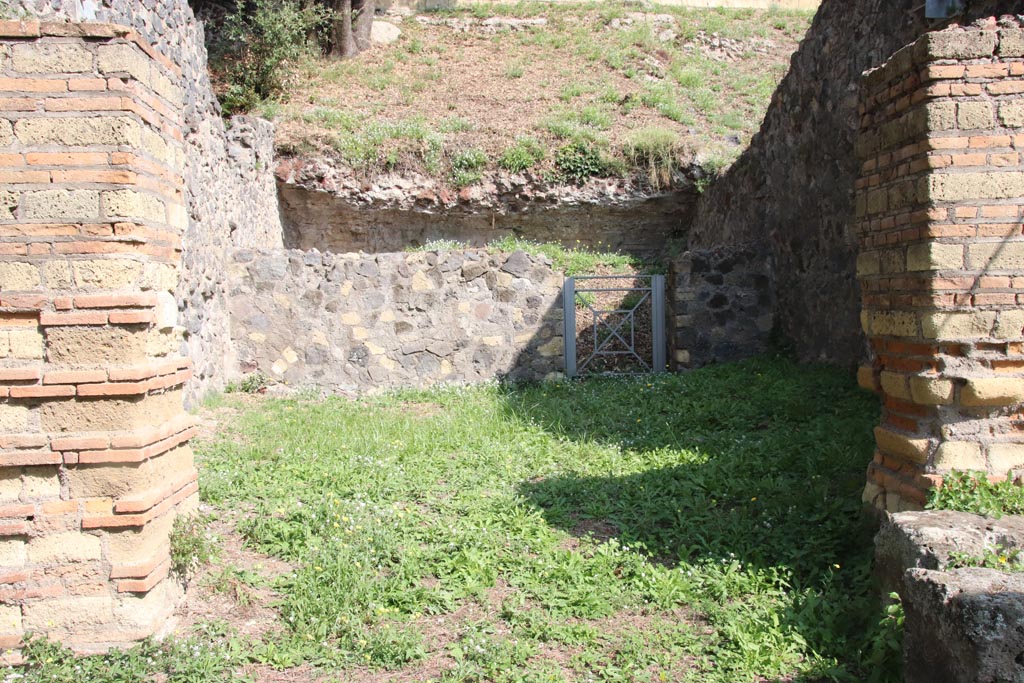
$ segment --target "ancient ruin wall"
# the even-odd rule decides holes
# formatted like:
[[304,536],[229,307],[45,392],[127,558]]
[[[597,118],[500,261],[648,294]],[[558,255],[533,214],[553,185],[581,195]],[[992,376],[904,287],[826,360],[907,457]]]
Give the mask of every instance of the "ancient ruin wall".
[[562,370],[563,326],[560,293],[562,279],[545,257],[531,257],[522,252],[495,255],[483,251],[395,253],[373,255],[288,251],[258,252],[241,248],[233,253],[230,307],[232,332],[238,349],[239,373],[261,372],[278,381],[339,391],[362,391],[443,383],[469,383],[499,378],[540,379]]
[[685,239],[697,195],[693,187],[656,191],[624,179],[594,179],[582,187],[550,184],[532,176],[500,172],[457,192],[429,178],[386,175],[367,181],[329,163],[315,160],[281,159],[277,166],[285,247],[338,252],[389,252],[420,246],[434,240],[455,240],[478,248],[510,234],[530,240],[648,255],[662,254],[668,241]]
[[0,123],[0,648],[17,647],[25,632],[43,633],[86,651],[140,639],[159,630],[175,605],[177,584],[167,578],[170,565],[168,535],[176,511],[192,507],[197,499],[196,474],[187,442],[194,430],[182,407],[182,388],[190,375],[188,359],[180,355],[181,335],[173,293],[178,282],[182,240],[188,223],[182,174],[186,159],[180,115],[184,95],[177,67],[124,26],[0,21]]
[[998,479],[1024,465],[1024,238],[1024,31],[1010,21],[999,28],[994,20],[983,29],[953,29],[926,35],[865,77],[858,151],[862,166],[856,189],[856,229],[862,249],[856,264],[863,294],[862,324],[873,351],[873,366],[861,369],[862,383],[880,392],[884,402],[882,425],[876,429],[877,451],[869,469],[865,500],[890,511],[922,506],[928,488],[950,470],[981,470]]
[[269,249],[281,246],[281,231],[273,173],[273,129],[270,123],[256,119],[236,117],[226,126],[210,84],[202,24],[196,20],[185,0],[104,0],[92,4],[71,0],[14,0],[12,9],[52,21],[104,21],[128,26],[181,70],[175,82],[182,88],[181,112],[185,145],[185,196],[188,214],[180,281],[176,294],[184,336],[185,353],[193,360],[194,376],[186,388],[186,401],[193,402],[208,389],[222,386],[226,368],[233,364],[225,296],[226,250],[235,245]]
[[[860,302],[855,272],[858,238],[851,226],[854,215],[852,188],[860,167],[854,153],[860,73],[883,63],[894,53],[932,27],[923,17],[925,3],[920,0],[824,0],[798,52],[793,56],[789,73],[776,91],[761,128],[748,149],[723,178],[714,183],[700,199],[691,234],[690,248],[708,248],[726,245],[766,244],[762,257],[771,264],[778,331],[805,360],[822,360],[853,365],[865,356],[865,344],[858,322]],[[1019,1],[972,0],[962,21],[1021,10]]]
[[673,367],[678,369],[703,366],[711,363],[735,361],[765,352],[768,348],[774,321],[775,304],[771,287],[771,274],[761,245],[753,244],[745,247],[727,247],[689,251],[671,261],[669,300]]

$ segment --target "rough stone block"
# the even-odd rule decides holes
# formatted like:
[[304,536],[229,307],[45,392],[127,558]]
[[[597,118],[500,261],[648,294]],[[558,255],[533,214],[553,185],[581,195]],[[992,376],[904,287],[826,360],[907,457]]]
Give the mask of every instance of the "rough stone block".
[[996,474],[1005,474],[1010,471],[1024,466],[1024,444],[1000,443],[996,443],[989,446],[989,466],[992,472]]
[[1018,101],[1000,103],[999,114],[1000,122],[1007,127],[1015,128],[1024,127],[1024,102]]
[[114,564],[130,564],[138,562],[140,558],[158,557],[169,552],[169,535],[172,528],[174,514],[165,514],[149,523],[145,527],[115,531],[107,534],[107,543],[110,561]]
[[910,337],[917,336],[918,332],[917,316],[913,313],[904,311],[876,311],[870,315],[870,334],[881,336],[901,336]]
[[[22,485],[20,470],[16,468],[0,468],[0,502],[10,502],[18,500],[20,496]],[[0,566],[5,566],[2,560],[0,560]],[[0,558],[4,557],[0,554]]]
[[979,444],[972,442],[964,442],[948,441],[940,444],[936,452],[934,464],[939,471],[962,470],[986,470],[986,462]]
[[928,176],[928,189],[930,200],[938,202],[953,202],[971,199],[994,199],[1013,198],[1024,196],[1024,173],[1016,171],[1007,172],[940,174]]
[[102,146],[124,145],[138,148],[141,143],[141,127],[136,120],[126,117],[108,117],[68,118],[40,118],[20,119],[14,126],[14,133],[20,142],[27,145]]
[[23,629],[21,609],[18,605],[0,605],[0,635],[21,635]]
[[1024,310],[1017,309],[1013,310],[1001,311],[993,333],[993,336],[999,339],[1019,339],[1024,337]]
[[1024,649],[1024,575],[1004,573],[984,568],[963,568],[943,572],[925,569],[912,569],[907,572],[903,600],[906,615],[904,639],[905,681],[909,683],[1000,681],[1024,681],[1024,665],[1020,656]]
[[923,314],[921,318],[922,335],[928,339],[946,339],[950,340],[983,338],[989,335],[995,324],[996,313],[991,311],[972,311],[970,312],[935,312]]
[[1001,57],[1024,57],[1024,33],[1016,29],[1007,29],[999,31],[999,45],[998,52]]
[[40,428],[48,432],[104,431],[128,430],[160,424],[182,414],[181,391],[172,391],[133,400],[83,399],[47,402],[39,407]]
[[906,375],[899,373],[888,371],[882,371],[880,378],[880,382],[882,390],[887,395],[903,400],[911,400],[911,396],[907,381]]
[[991,377],[993,378],[970,378],[961,390],[961,403],[966,406],[1001,406],[1014,405],[1024,402],[1024,382],[1017,378]]
[[20,262],[0,262],[0,282],[3,290],[33,290],[39,288],[41,284],[41,276],[39,267],[33,264]]
[[907,251],[907,271],[958,270],[963,268],[964,249],[963,245],[928,242],[929,243],[911,245]]
[[910,389],[913,402],[924,405],[947,405],[953,403],[954,386],[952,381],[936,377],[914,376],[910,378]]
[[74,285],[70,263],[67,261],[50,260],[43,264],[43,274],[47,287],[57,290],[64,289],[71,289]]
[[121,258],[114,259],[96,259],[71,262],[76,283],[81,288],[120,289],[129,287],[139,279],[144,266],[138,261]]
[[943,569],[949,561],[951,553],[958,552],[981,555],[986,544],[985,518],[968,513],[947,511],[929,511],[925,512],[905,512],[884,516],[879,530],[875,537],[875,573],[881,584],[884,593],[903,591],[904,572],[910,568]]
[[155,196],[132,190],[116,190],[102,193],[102,197],[105,215],[109,217],[118,217],[142,219],[158,222],[166,222],[167,214],[165,203]]
[[26,603],[23,608],[23,617],[25,629],[33,631],[82,631],[108,624],[113,620],[113,601],[109,595],[93,596],[58,598]]
[[935,102],[929,102],[924,109],[925,117],[923,128],[930,131],[937,131],[952,130],[956,128],[957,119],[956,112],[956,103],[945,101],[937,101]]
[[93,67],[93,54],[83,45],[76,43],[50,43],[29,43],[14,45],[12,52],[12,65],[14,70],[23,73],[74,73],[91,71]]
[[15,358],[24,359],[39,359],[43,358],[44,351],[43,336],[37,329],[16,329],[8,331],[8,336],[10,351],[10,355]]
[[889,430],[882,427],[876,427],[874,431],[876,442],[882,451],[899,456],[916,463],[923,464],[927,461],[930,444],[929,439],[915,438],[909,437]]
[[879,274],[881,271],[880,259],[877,251],[863,252],[858,255],[856,266],[856,274],[859,276],[866,276]]
[[50,534],[34,537],[29,541],[27,549],[29,562],[33,564],[48,564],[92,561],[101,559],[101,540],[96,536],[76,531],[62,533]]
[[936,31],[925,35],[917,44],[915,53],[921,61],[940,59],[954,59],[958,60],[982,58],[994,55],[999,35],[994,31]]
[[1013,270],[1024,269],[1024,242],[1003,241],[996,243],[985,243],[971,244],[968,249],[971,269],[984,271],[997,270]]
[[150,81],[151,62],[148,57],[135,46],[128,44],[118,44],[114,45],[100,45],[97,51],[97,66],[100,72],[108,75],[126,73],[136,80],[148,85]]
[[0,146],[8,146],[12,144],[14,140],[13,128],[11,122],[6,119],[0,119]]
[[22,494],[22,500],[50,500],[59,498],[61,494],[61,483],[56,467],[27,467],[23,479],[24,486]]
[[47,328],[46,334],[48,359],[54,363],[80,365],[131,363],[140,363],[146,360],[146,334],[121,327],[86,327],[64,326]]
[[982,101],[980,102],[962,102],[957,105],[957,124],[959,129],[964,130],[987,129],[991,128],[993,124],[993,108],[991,103]]
[[[24,540],[5,538],[0,541],[0,567],[7,568],[19,568],[24,566],[27,561],[27,555],[25,549],[26,544]],[[2,482],[3,473],[0,473],[0,482]],[[0,501],[5,500],[1,496]]]
[[23,210],[26,217],[32,219],[46,219],[69,220],[94,219],[99,216],[99,192],[92,190],[45,190],[25,193],[23,201]]

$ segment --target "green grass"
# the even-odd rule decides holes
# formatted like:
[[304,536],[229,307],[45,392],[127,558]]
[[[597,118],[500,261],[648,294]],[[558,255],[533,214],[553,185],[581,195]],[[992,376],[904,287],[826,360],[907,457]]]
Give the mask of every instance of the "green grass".
[[[228,681],[229,669],[251,660],[286,668],[306,661],[345,681],[357,667],[424,681],[417,668],[442,648],[442,681],[685,681],[724,683],[770,680],[894,681],[898,633],[877,626],[884,618],[870,582],[871,534],[861,523],[859,495],[878,417],[876,399],[857,390],[845,372],[765,357],[679,375],[577,382],[406,391],[355,400],[272,400],[241,404],[218,439],[197,445],[202,499],[215,509],[241,511],[239,529],[252,548],[292,563],[293,571],[277,578],[279,624],[264,638],[246,643],[230,632],[204,633],[202,648],[220,653],[223,667],[202,679],[170,676],[169,681]],[[169,669],[179,646],[171,643],[130,660],[145,673]],[[98,662],[123,662],[117,655],[89,660],[90,681],[139,680],[113,678]],[[42,673],[50,667],[37,652],[29,652]]]
[[527,240],[512,236],[508,236],[488,243],[488,248],[508,252],[520,250],[534,256],[543,255],[551,259],[554,269],[570,276],[596,272],[602,266],[618,272],[623,272],[630,268],[640,268],[643,264],[637,257],[601,249],[600,242],[595,249],[580,246],[568,247],[552,242],[544,243]]

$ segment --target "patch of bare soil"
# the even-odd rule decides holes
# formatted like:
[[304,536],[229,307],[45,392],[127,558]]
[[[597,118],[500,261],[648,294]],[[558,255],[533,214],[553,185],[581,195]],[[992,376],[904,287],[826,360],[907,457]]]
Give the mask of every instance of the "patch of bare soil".
[[[773,15],[758,11],[728,17],[714,11],[672,10],[671,14],[632,11],[625,13],[610,2],[608,8],[547,7],[522,20],[460,16],[453,18],[385,16],[401,28],[402,37],[391,45],[377,47],[345,62],[315,59],[300,66],[288,88],[287,101],[260,112],[276,119],[278,149],[299,156],[320,154],[346,161],[367,176],[388,172],[445,175],[446,163],[437,164],[439,139],[446,159],[463,150],[481,150],[492,170],[503,152],[525,135],[536,139],[545,150],[554,150],[574,139],[591,139],[627,164],[632,163],[624,146],[637,131],[656,128],[675,137],[674,151],[685,157],[735,158],[759,125],[775,88],[809,23],[810,15]],[[554,154],[549,152],[534,172],[554,169]]]
[[[279,598],[279,594],[264,584],[292,570],[291,565],[276,558],[255,552],[244,547],[243,540],[234,527],[237,513],[224,512],[208,526],[208,533],[216,538],[219,556],[215,563],[202,568],[190,579],[185,598],[176,615],[180,630],[191,633],[199,623],[215,620],[226,621],[231,628],[242,636],[259,639],[279,626],[279,615],[270,605]],[[254,586],[242,578],[248,573],[261,579]]]

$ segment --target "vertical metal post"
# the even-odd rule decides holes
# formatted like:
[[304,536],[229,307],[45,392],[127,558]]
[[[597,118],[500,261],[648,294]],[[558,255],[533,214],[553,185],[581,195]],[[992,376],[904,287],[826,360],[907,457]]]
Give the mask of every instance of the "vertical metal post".
[[571,277],[567,277],[563,285],[563,304],[564,336],[563,341],[565,365],[565,375],[570,378],[575,377],[577,372],[576,361],[576,331],[575,280]]
[[665,334],[666,315],[665,310],[665,275],[651,275],[652,314],[652,345],[653,349],[652,360],[652,372],[661,373],[666,371],[666,352],[667,348]]

